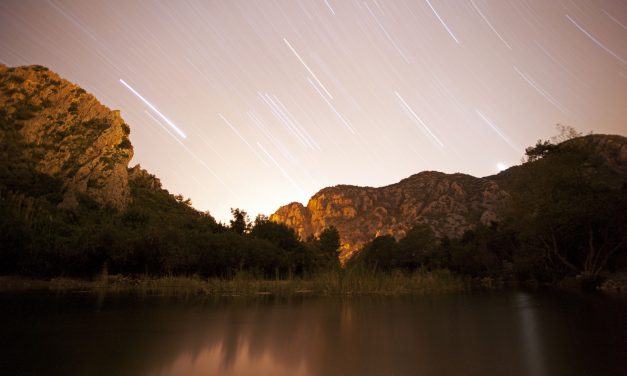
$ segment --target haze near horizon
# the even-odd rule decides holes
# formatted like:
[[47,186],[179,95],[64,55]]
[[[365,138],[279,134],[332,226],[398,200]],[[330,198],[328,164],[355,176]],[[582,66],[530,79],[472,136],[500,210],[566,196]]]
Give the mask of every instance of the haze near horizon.
[[383,186],[426,169],[486,176],[518,163],[526,146],[554,135],[557,122],[585,132],[626,134],[627,125],[627,4],[620,1],[497,1],[477,0],[367,1],[294,1],[266,2],[226,1],[172,3],[147,1],[124,2],[90,1],[4,1],[0,3],[0,62],[9,66],[41,64],[89,91],[110,108],[119,110],[130,127],[135,156],[131,164],[138,163],[161,179],[168,191],[190,197],[197,210],[209,210],[218,220],[229,221],[229,207],[241,207],[253,215],[272,212],[290,201],[304,202],[322,187],[339,184]]

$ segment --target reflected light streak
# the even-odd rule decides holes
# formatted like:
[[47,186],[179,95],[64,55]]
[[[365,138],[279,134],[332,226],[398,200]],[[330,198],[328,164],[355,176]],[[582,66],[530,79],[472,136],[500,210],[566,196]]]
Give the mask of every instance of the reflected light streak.
[[473,0],[469,0],[475,9],[483,19],[490,28],[499,38],[506,46],[508,49],[512,50],[511,46],[507,43],[504,39],[496,30],[484,15],[478,7]]
[[627,66],[627,61],[626,61],[612,51],[599,41],[592,35],[582,27],[573,20],[569,15],[565,15],[566,18],[572,23],[582,32],[587,36],[596,44],[601,48],[614,57],[624,64],[626,64]]
[[317,77],[311,70],[300,56],[295,49],[294,49],[286,38],[283,38],[283,40],[294,54],[299,60],[307,70],[314,78],[323,89],[330,99],[333,99],[333,97],[326,88],[320,81]]
[[610,14],[604,9],[602,9],[602,12],[605,14],[612,20],[619,25],[624,29],[627,30],[627,26],[626,26],[617,19]]
[[186,134],[182,131],[173,123],[166,117],[157,109],[141,95],[129,85],[122,79],[118,80],[125,86],[134,94],[148,106],[157,114],[174,130],[183,138],[187,138]]
[[506,143],[514,150],[518,153],[522,153],[522,149],[521,151],[516,145],[512,143],[506,135],[485,115],[480,111],[476,108],[475,111],[483,120],[486,124],[490,126],[493,131],[497,133],[502,140]]
[[531,86],[549,102],[555,106],[558,109],[565,114],[569,113],[560,103],[547,92],[543,89],[530,77],[523,73],[515,66],[513,66],[514,70]]
[[[283,125],[304,147],[314,149],[321,149],[318,145],[304,129],[298,127],[269,95],[264,93],[258,92],[258,94],[263,101],[267,104],[273,114]],[[274,98],[278,101],[278,98]]]
[[264,165],[269,166],[265,160],[259,155],[249,143],[225,117],[220,113],[218,113],[219,116],[231,129],[248,147],[254,154]]
[[226,183],[221,179],[219,177],[205,162],[192,151],[182,142],[174,135],[156,118],[148,111],[143,111],[152,119],[165,131],[181,146],[182,146],[187,153],[195,159],[213,175],[222,185],[226,186]]
[[334,10],[331,6],[328,0],[324,0],[325,3],[328,8],[334,17],[336,14]]
[[257,127],[272,143],[283,155],[287,159],[292,163],[296,163],[296,159],[294,157],[280,140],[279,140],[273,135],[256,115],[255,113],[251,112],[246,112],[249,117]]
[[279,99],[276,95],[272,95],[282,113],[284,113],[286,117],[294,126],[301,134],[303,134],[307,141],[309,143],[316,149],[320,150],[320,146],[318,144],[311,136],[295,117],[286,107]]
[[371,10],[367,3],[364,2],[364,5],[368,11],[374,19],[377,24],[383,32],[392,45],[402,57],[408,65],[410,62],[402,51],[391,37],[387,31],[375,15]]
[[351,133],[355,134],[354,130],[348,123],[341,114],[337,111],[333,105],[318,89],[313,82],[309,77],[306,77],[309,83],[311,84],[321,97],[329,106],[337,116],[348,129]]
[[459,41],[452,32],[443,20],[439,15],[435,9],[428,0],[425,0],[433,12],[440,22],[444,27],[449,34],[454,40],[458,45],[459,43]]
[[437,142],[437,143],[441,147],[445,146],[444,145],[435,135],[430,129],[416,114],[413,110],[405,101],[398,92],[395,91],[396,96],[398,97],[401,102],[401,103],[405,110],[407,110],[410,115],[419,123],[428,134],[433,141]]
[[293,186],[298,189],[298,190],[301,194],[305,192],[298,185],[291,177],[280,165],[266,150],[258,141],[256,145],[260,148],[270,161],[274,162],[273,163]]

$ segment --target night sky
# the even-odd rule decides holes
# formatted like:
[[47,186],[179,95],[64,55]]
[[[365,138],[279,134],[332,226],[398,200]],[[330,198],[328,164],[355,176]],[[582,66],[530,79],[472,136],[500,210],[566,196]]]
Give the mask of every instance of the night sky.
[[304,202],[322,187],[339,184],[383,186],[424,170],[468,173],[479,177],[494,174],[498,169],[520,163],[525,147],[556,134],[556,123],[572,126],[583,132],[627,134],[627,2],[623,0],[423,0],[151,1],[0,1],[0,62],[9,66],[43,64],[93,94],[108,107],[119,110],[130,127],[135,153],[134,161],[159,177],[167,190],[190,197],[197,210],[208,210],[219,220],[228,221],[230,207],[241,207],[254,217],[258,212],[268,214],[290,201]]

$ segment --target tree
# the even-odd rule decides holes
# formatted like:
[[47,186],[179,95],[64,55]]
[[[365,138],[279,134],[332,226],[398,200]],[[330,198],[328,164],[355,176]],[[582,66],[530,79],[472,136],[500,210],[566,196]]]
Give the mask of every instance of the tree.
[[340,235],[338,230],[333,226],[326,228],[319,235],[317,244],[320,251],[320,255],[323,263],[329,266],[339,266],[339,255],[338,253],[341,245],[340,240]]
[[551,139],[542,141],[541,139],[537,140],[536,145],[525,149],[525,153],[527,157],[526,162],[534,162],[553,152],[557,149],[557,144],[562,143],[562,142],[582,136],[583,134],[571,126],[567,126],[559,123],[555,126],[559,134],[550,138]]
[[397,265],[396,259],[398,251],[398,245],[394,237],[390,235],[382,235],[384,236],[379,236],[364,245],[361,251],[351,260],[351,264],[356,265],[361,265],[375,272],[380,271],[389,271],[396,267]]
[[192,202],[190,198],[185,199],[181,194],[177,194],[179,195],[174,196],[175,200],[178,202],[190,207],[192,206]]
[[525,153],[527,157],[526,162],[533,162],[538,160],[549,154],[551,152],[555,150],[556,146],[548,140],[543,141],[538,139],[535,146],[525,148]]
[[584,280],[595,281],[606,268],[612,257],[625,248],[627,241],[627,229],[625,217],[627,210],[627,190],[621,174],[611,166],[599,150],[594,138],[588,137],[553,145],[542,158],[532,165],[523,165],[519,179],[513,191],[513,201],[508,216],[520,233],[522,244],[521,250],[536,254],[535,265],[547,269],[552,276],[559,277],[571,274],[579,275]]
[[242,210],[238,208],[231,208],[231,213],[233,218],[230,222],[230,229],[236,233],[242,235],[246,233],[250,230],[250,220],[246,211]]
[[430,227],[424,224],[420,224],[415,226],[408,232],[404,238],[399,241],[398,246],[399,249],[396,262],[399,267],[408,270],[412,270],[422,266],[434,267],[436,268],[440,266],[438,244],[437,240]]
[[294,230],[284,224],[271,221],[264,216],[257,216],[255,223],[250,232],[251,237],[265,240],[277,246],[282,250],[287,268],[288,276],[290,276],[294,273],[302,275],[312,270],[313,256],[308,247],[299,241],[298,237]]
[[579,137],[583,136],[583,134],[575,129],[574,127],[565,125],[558,123],[556,127],[558,134],[550,139],[553,144],[558,144],[565,141]]

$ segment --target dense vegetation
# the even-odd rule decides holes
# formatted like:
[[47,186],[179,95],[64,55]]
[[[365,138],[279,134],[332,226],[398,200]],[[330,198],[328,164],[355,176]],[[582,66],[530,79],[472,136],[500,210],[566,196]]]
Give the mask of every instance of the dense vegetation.
[[[282,278],[311,275],[323,269],[336,268],[339,236],[334,229],[325,230],[319,237],[300,241],[292,230],[260,216],[251,224],[245,212],[238,209],[233,210],[234,219],[230,226],[219,224],[207,213],[201,213],[191,208],[191,202],[180,196],[174,196],[154,184],[154,177],[144,173],[129,180],[132,202],[124,211],[100,205],[87,195],[78,195],[79,206],[70,209],[58,207],[64,197],[67,181],[74,176],[80,166],[78,160],[84,150],[93,145],[95,139],[111,126],[109,121],[97,118],[82,122],[77,118],[80,98],[87,94],[83,89],[75,88],[70,92],[71,103],[68,108],[48,113],[43,126],[43,143],[26,141],[22,133],[25,123],[32,119],[42,118],[42,111],[52,106],[48,96],[66,85],[46,74],[47,69],[39,65],[20,69],[8,68],[0,78],[0,92],[3,105],[0,109],[0,274],[15,274],[39,277],[58,276],[90,277],[102,273],[160,276],[167,275],[196,275],[204,277],[229,277],[243,273],[259,278]],[[53,176],[38,172],[37,166],[44,159],[46,147],[66,150],[68,157],[62,162],[61,171]],[[115,155],[128,156],[132,146],[128,138],[130,127],[122,123],[123,136]],[[111,169],[121,161],[110,158],[104,168]],[[40,73],[29,80],[23,78],[33,71]],[[87,185],[99,183],[88,180]]]
[[614,136],[585,136],[557,144],[550,141],[541,141],[526,150],[527,161],[493,178],[511,194],[511,199],[499,222],[468,231],[456,239],[436,239],[429,227],[417,226],[398,242],[392,236],[381,236],[368,243],[349,265],[383,271],[446,268],[456,273],[476,277],[488,277],[497,279],[553,283],[568,277],[577,277],[584,285],[593,286],[599,283],[605,274],[627,266],[627,184],[623,166],[614,166],[607,161],[614,156],[602,154],[613,150],[600,150],[597,137],[610,139]]
[[370,241],[340,272],[337,251],[340,244],[337,230],[329,227],[318,236],[300,240],[292,229],[259,216],[251,223],[244,210],[232,209],[233,218],[228,225],[218,223],[207,213],[201,213],[193,209],[190,201],[170,194],[151,183],[155,177],[141,175],[130,180],[132,202],[124,212],[100,205],[86,195],[79,196],[79,207],[61,210],[58,205],[63,196],[63,183],[60,177],[52,177],[35,171],[36,158],[23,152],[26,148],[19,132],[21,112],[8,113],[3,108],[0,112],[2,136],[0,155],[0,274],[16,274],[40,277],[59,276],[90,277],[103,273],[153,276],[176,275],[227,278],[243,274],[262,279],[280,279],[311,276],[322,272],[335,271],[341,280],[343,273],[357,270],[364,275],[409,273],[419,270],[448,270],[458,275],[510,280],[530,280],[554,282],[569,276],[576,276],[594,285],[608,272],[625,265],[625,249],[627,242],[627,186],[624,172],[607,162],[607,156],[600,153],[596,136],[581,137],[560,143],[541,141],[527,149],[527,162],[492,178],[511,194],[511,200],[498,223],[468,231],[458,239],[437,238],[430,227],[418,225],[399,241],[390,236],[382,236]]
[[[242,271],[261,278],[284,278],[290,276],[305,276],[333,265],[340,238],[335,229],[328,229],[317,238],[299,241],[293,231],[284,225],[271,222],[266,218],[258,217],[252,224],[247,221],[245,211],[234,210],[234,220],[231,226],[220,225],[208,214],[200,213],[190,207],[189,201],[150,186],[146,180],[138,178],[130,181],[133,200],[129,207],[123,212],[99,205],[87,196],[81,196],[79,207],[69,210],[60,210],[43,195],[36,196],[17,193],[4,186],[0,191],[0,274],[18,274],[36,276],[67,276],[90,277],[102,272],[128,274],[169,275],[197,275],[205,277],[230,277]],[[238,225],[243,221],[243,229]]]

